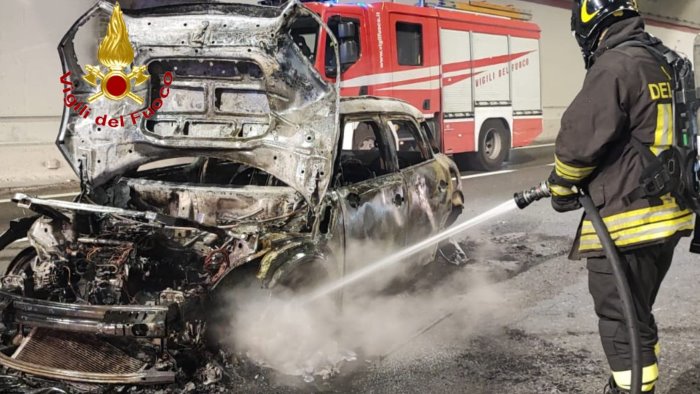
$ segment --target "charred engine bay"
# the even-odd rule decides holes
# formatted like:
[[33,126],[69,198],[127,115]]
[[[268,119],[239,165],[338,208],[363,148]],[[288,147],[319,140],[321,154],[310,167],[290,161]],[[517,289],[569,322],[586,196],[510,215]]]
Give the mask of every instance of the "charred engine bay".
[[[263,258],[272,250],[291,243],[308,229],[308,214],[303,198],[263,171],[244,165],[208,158],[199,158],[190,162],[141,171],[99,188],[67,206],[22,195],[15,196],[18,202],[42,214],[19,222],[28,229],[27,237],[31,246],[15,257],[2,281],[1,299],[12,306],[4,310],[3,354],[12,356],[19,366],[41,363],[43,376],[61,376],[61,369],[73,370],[88,381],[100,373],[124,374],[123,380],[147,383],[174,381],[177,361],[169,356],[181,349],[195,350],[205,347],[205,321],[211,313],[211,300],[216,287],[228,273],[246,263],[254,264],[262,283],[270,282],[263,265],[275,262]],[[210,192],[210,183],[236,188],[235,198]],[[58,352],[52,361],[41,358],[53,350]],[[182,210],[194,210],[184,217],[197,217],[197,221],[182,218]],[[112,359],[107,362],[94,359],[107,353]],[[171,181],[180,187],[165,188]],[[70,334],[53,330],[69,328]],[[113,214],[103,215],[99,210],[106,210]],[[236,231],[225,231],[234,224]]]
[[[144,171],[135,178],[124,177],[81,198],[78,208],[72,215],[64,213],[49,204],[29,198],[25,203],[45,214],[34,222],[28,235],[35,252],[28,251],[16,259],[11,268],[11,275],[5,276],[3,289],[49,301],[83,303],[97,305],[142,304],[182,304],[186,300],[200,300],[206,288],[213,287],[229,271],[262,255],[283,237],[274,231],[284,228],[284,232],[299,233],[308,230],[304,200],[286,187],[279,187],[279,181],[263,171],[251,167],[200,157],[191,163]],[[220,179],[212,179],[210,173],[229,174],[224,184],[238,186],[234,198],[227,195],[213,194],[208,184]],[[95,207],[117,208],[114,215],[101,215],[88,212]],[[186,210],[189,216],[198,217],[197,221],[182,218],[181,212]],[[152,215],[152,222],[138,220],[140,215]],[[228,233],[223,230],[235,224],[237,233]],[[170,182],[178,182],[179,187],[165,187]],[[265,186],[246,191],[246,186]],[[181,290],[162,294],[167,288]]]

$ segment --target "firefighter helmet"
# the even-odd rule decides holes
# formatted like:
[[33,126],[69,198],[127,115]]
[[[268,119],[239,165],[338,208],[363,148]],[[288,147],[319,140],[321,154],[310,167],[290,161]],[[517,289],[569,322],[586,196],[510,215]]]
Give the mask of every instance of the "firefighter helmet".
[[573,5],[571,24],[571,28],[577,41],[583,52],[584,58],[588,66],[590,58],[595,51],[602,32],[613,23],[626,18],[639,15],[639,11],[635,0],[574,0]]

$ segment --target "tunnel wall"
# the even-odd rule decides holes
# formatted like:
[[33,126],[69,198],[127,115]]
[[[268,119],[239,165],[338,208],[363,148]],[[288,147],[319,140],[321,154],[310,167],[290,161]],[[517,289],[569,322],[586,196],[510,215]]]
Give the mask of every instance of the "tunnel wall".
[[90,0],[36,1],[3,1],[0,13],[0,85],[0,157],[0,188],[16,186],[63,182],[74,178],[73,173],[54,144],[61,120],[63,93],[59,80],[62,70],[57,50],[58,43],[73,23],[95,3]]

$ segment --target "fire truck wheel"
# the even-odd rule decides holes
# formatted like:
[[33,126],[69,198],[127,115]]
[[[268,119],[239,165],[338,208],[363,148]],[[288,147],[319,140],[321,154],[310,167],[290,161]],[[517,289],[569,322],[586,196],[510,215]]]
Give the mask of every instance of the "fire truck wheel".
[[479,138],[479,151],[475,152],[470,155],[470,163],[472,168],[485,171],[494,171],[500,169],[509,152],[511,143],[509,130],[502,120],[492,119],[486,121],[482,126]]

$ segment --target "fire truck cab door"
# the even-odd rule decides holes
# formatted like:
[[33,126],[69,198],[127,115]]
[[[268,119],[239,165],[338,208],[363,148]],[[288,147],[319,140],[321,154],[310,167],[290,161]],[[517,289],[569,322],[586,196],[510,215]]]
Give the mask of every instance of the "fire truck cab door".
[[389,34],[392,45],[388,47],[391,54],[387,56],[392,74],[391,96],[405,100],[429,116],[440,111],[439,52],[437,22],[435,18],[398,13],[390,13],[389,18]]

